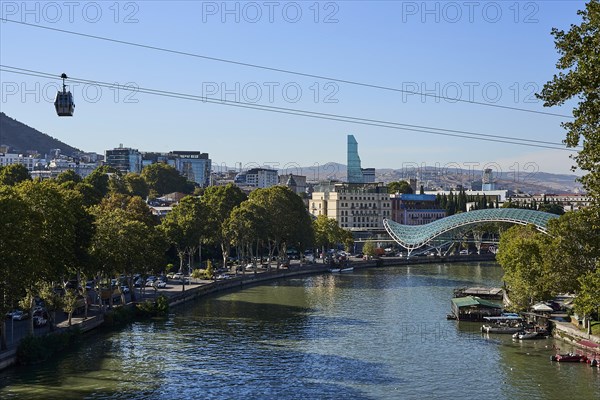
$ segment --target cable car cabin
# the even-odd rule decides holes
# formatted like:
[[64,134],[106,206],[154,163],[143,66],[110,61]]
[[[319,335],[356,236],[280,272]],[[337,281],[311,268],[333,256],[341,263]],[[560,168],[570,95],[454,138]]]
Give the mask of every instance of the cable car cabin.
[[59,116],[73,116],[75,106],[74,102],[73,97],[70,91],[66,92],[63,88],[63,92],[57,92],[56,98],[54,103],[56,111]]

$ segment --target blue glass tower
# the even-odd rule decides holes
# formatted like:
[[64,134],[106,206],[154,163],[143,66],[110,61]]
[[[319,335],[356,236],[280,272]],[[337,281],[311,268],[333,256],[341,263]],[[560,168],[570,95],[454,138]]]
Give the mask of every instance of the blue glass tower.
[[361,167],[361,163],[360,158],[358,154],[358,144],[353,135],[348,135],[347,148],[347,179],[348,183],[364,183],[363,173]]

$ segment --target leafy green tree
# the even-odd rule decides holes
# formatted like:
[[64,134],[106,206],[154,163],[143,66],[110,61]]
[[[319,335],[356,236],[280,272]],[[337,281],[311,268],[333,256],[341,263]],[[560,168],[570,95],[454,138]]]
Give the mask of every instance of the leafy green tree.
[[[126,211],[120,208],[114,209],[105,209],[99,207],[92,209],[95,216],[95,231],[91,245],[91,254],[98,269],[107,277],[111,277],[121,273],[128,278],[129,287],[133,287],[133,273],[145,271],[149,268],[157,267],[162,264],[164,251],[166,247],[164,239],[157,229],[131,217]],[[132,296],[135,300],[135,294],[132,290]]]
[[227,259],[231,244],[231,238],[227,235],[228,231],[226,228],[227,223],[233,209],[241,204],[248,197],[238,187],[232,184],[224,186],[211,186],[206,189],[201,199],[208,211],[206,226],[211,235],[206,240],[222,248],[223,266],[227,265]]
[[[600,268],[593,271],[590,271],[579,277],[580,291],[574,301],[575,310],[582,315],[586,316],[590,316],[596,312],[597,319],[600,319]],[[591,333],[591,325],[588,321],[588,333]]]
[[370,239],[366,241],[363,246],[363,253],[368,256],[371,257],[372,257],[376,255],[375,247],[375,243],[371,240]]
[[149,189],[148,185],[146,181],[140,174],[134,173],[127,173],[123,178],[124,183],[128,194],[132,196],[138,196],[144,199],[149,196]]
[[267,218],[266,231],[270,260],[276,249],[279,255],[278,269],[288,247],[293,247],[302,251],[305,248],[312,245],[314,241],[314,235],[311,218],[301,198],[294,193],[289,188],[281,186],[274,186],[266,189],[257,189],[250,194],[248,201],[257,204],[265,209]]
[[[18,301],[22,298],[22,294],[25,289],[24,282],[20,274],[22,266],[28,266],[33,265],[38,246],[37,240],[38,236],[37,227],[39,222],[37,216],[21,198],[13,187],[0,185],[0,298],[0,316],[4,316],[7,312],[16,307]],[[1,328],[0,343],[0,350],[7,350],[6,319],[2,317],[0,323]]]
[[563,215],[565,213],[564,209],[561,205],[553,203],[542,203],[544,204],[540,204],[537,208],[537,210],[555,214],[559,215]]
[[314,243],[322,249],[322,253],[325,253],[325,249],[330,247],[332,245],[343,244],[345,248],[349,251],[351,250],[354,244],[354,240],[351,232],[347,231],[340,227],[336,221],[324,215],[319,215],[313,222],[314,237],[315,237]]
[[524,226],[516,225],[501,234],[497,259],[504,271],[504,280],[509,292],[509,296],[516,310],[525,310],[534,302],[538,300],[545,300],[550,297],[552,285],[546,263],[544,261],[544,249],[547,245],[548,237],[537,231],[533,225]]
[[582,142],[582,148],[574,158],[579,168],[588,173],[579,179],[590,195],[596,199],[600,199],[600,95],[600,53],[598,49],[600,45],[599,39],[600,33],[600,0],[590,0],[586,5],[585,9],[577,12],[582,19],[581,25],[572,25],[568,32],[554,28],[551,33],[554,37],[556,48],[560,56],[556,66],[561,71],[550,81],[546,83],[538,97],[544,101],[544,106],[554,106],[561,105],[571,99],[577,99],[576,105],[573,110],[574,120],[561,123],[567,132],[565,143],[569,147],[576,147]]
[[100,199],[107,195],[109,191],[109,180],[111,175],[120,175],[119,171],[109,166],[105,165],[96,168],[91,174],[84,178],[83,182],[90,184],[93,188],[95,192],[95,198]]
[[390,193],[412,194],[413,190],[409,183],[406,181],[398,181],[394,182],[391,182],[387,185],[389,194]]
[[140,197],[117,193],[112,193],[104,197],[98,207],[103,210],[108,210],[121,209],[127,212],[131,219],[139,221],[149,226],[155,226],[158,222],[157,218],[153,215],[149,207]]
[[[189,262],[190,269],[193,255],[198,246],[205,236],[205,223],[207,219],[207,213],[206,208],[199,198],[191,196],[186,196],[163,219],[159,227],[170,244],[174,246],[177,252],[180,262],[179,271],[184,272],[184,261],[186,254],[190,257]],[[182,288],[184,291],[185,284]]]
[[[238,250],[237,254],[246,260],[251,261],[253,257],[258,255],[260,243],[264,242],[267,238],[267,220],[268,222],[267,210],[258,204],[248,201],[244,201],[233,210],[225,225],[225,236],[232,238],[232,244],[236,246]],[[256,245],[256,252],[254,252],[254,245]]]
[[62,184],[68,182],[72,182],[76,184],[77,183],[82,182],[82,180],[81,176],[77,174],[74,170],[66,170],[58,175],[56,178],[56,182],[60,184]]
[[164,163],[154,163],[142,169],[141,176],[147,184],[149,191],[155,191],[159,196],[175,192],[180,192],[190,194],[194,191],[194,184],[190,182],[173,167]]
[[6,185],[13,186],[19,183],[28,180],[32,180],[28,170],[24,165],[20,164],[11,164],[0,169],[0,185]]
[[545,261],[551,274],[551,281],[554,285],[554,290],[558,292],[578,292],[580,288],[579,277],[593,271],[598,268],[598,260],[600,260],[600,226],[592,221],[600,221],[598,208],[590,208],[566,213],[559,218],[550,220],[548,224],[548,242],[544,252]]
[[[36,248],[32,254],[31,263],[21,267],[21,277],[25,285],[26,294],[30,301],[30,309],[34,306],[33,299],[39,293],[41,283],[52,283],[59,279],[65,280],[75,274],[77,263],[76,248],[82,243],[78,239],[76,232],[79,211],[76,207],[82,207],[81,203],[77,203],[77,194],[64,189],[54,181],[24,181],[15,188],[22,199],[36,215],[38,236],[36,240]],[[33,331],[33,321],[30,325],[30,331]]]

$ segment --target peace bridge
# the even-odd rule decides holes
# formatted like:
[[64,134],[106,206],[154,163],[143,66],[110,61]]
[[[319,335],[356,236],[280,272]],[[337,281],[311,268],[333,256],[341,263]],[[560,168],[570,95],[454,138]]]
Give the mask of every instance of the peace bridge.
[[501,208],[497,209],[488,209],[465,212],[446,217],[424,225],[404,225],[385,218],[383,224],[388,233],[398,244],[407,249],[409,255],[416,249],[428,245],[432,245],[437,238],[446,238],[438,242],[445,243],[453,241],[448,235],[466,228],[471,228],[475,225],[480,225],[492,222],[505,222],[523,225],[533,224],[540,232],[547,233],[547,224],[551,219],[558,218],[556,214],[526,209]]

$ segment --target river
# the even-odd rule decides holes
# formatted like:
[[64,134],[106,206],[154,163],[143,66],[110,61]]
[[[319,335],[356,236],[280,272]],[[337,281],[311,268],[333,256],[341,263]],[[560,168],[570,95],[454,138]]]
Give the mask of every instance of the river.
[[460,264],[416,265],[363,270],[348,274],[331,274],[284,280],[208,297],[172,310],[168,318],[133,323],[118,331],[94,333],[72,350],[44,364],[9,369],[0,373],[0,399],[357,399],[600,399],[600,370],[587,365],[551,363],[554,345],[570,351],[566,344],[550,339],[514,343],[509,335],[481,335],[478,324],[445,320],[454,288],[475,285],[499,286],[503,272],[495,263],[464,263]]

